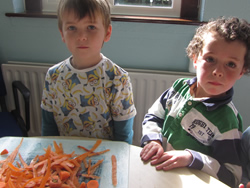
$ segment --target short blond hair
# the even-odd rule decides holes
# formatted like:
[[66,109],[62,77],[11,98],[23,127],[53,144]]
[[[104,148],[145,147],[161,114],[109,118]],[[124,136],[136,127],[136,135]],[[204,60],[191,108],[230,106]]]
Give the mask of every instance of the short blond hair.
[[79,20],[83,18],[88,15],[90,18],[94,20],[96,15],[99,14],[102,16],[103,22],[104,27],[107,29],[111,23],[110,12],[110,5],[108,1],[109,0],[60,0],[57,11],[58,21],[58,26],[61,31],[62,29],[62,18],[64,13],[67,12],[74,12],[75,15]]

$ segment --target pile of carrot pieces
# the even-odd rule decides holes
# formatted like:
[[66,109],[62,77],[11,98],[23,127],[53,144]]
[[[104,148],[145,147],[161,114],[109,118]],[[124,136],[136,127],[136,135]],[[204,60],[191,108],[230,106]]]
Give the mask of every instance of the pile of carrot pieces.
[[[43,155],[38,155],[31,161],[29,165],[25,163],[21,155],[18,151],[22,144],[23,138],[20,143],[10,155],[4,160],[0,161],[0,188],[42,188],[49,187],[54,188],[58,187],[63,188],[98,188],[99,186],[97,179],[101,178],[94,175],[94,172],[103,161],[103,159],[98,161],[93,165],[91,167],[91,156],[99,155],[109,151],[109,149],[99,152],[94,152],[95,149],[101,144],[102,140],[97,140],[93,147],[89,150],[82,146],[78,146],[78,148],[84,149],[86,152],[82,154],[78,155],[73,152],[69,154],[64,153],[62,144],[60,143],[59,145],[53,140],[54,150],[53,152],[50,144]],[[87,170],[87,174],[80,174],[86,178],[91,178],[87,183],[83,182],[80,184],[76,174],[81,170],[81,164],[82,162]],[[17,155],[19,156],[19,160],[15,166],[13,164]]]

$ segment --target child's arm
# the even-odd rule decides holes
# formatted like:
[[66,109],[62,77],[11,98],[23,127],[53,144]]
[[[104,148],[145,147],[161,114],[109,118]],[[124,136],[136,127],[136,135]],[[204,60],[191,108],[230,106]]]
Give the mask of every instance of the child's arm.
[[145,143],[152,141],[159,141],[161,144],[162,142],[162,136],[161,132],[165,117],[166,113],[166,101],[168,98],[170,94],[169,93],[169,89],[168,89],[156,100],[150,109],[149,109],[147,114],[146,114],[142,123],[142,133],[141,146],[144,147]]
[[[242,164],[243,173],[242,176],[241,183],[246,184],[248,183],[246,182],[250,182],[250,173],[249,175],[250,169],[249,165],[250,159],[250,127],[248,127],[244,132],[242,136],[240,152],[240,157]],[[250,188],[250,184],[249,183],[249,188]]]
[[[231,187],[234,187],[239,185],[241,178],[242,172],[242,168],[241,166],[236,164],[231,161],[227,161],[232,158],[234,158],[234,153],[238,156],[238,148],[239,147],[233,148],[231,144],[229,145],[225,145],[224,147],[220,147],[221,152],[224,152],[224,156],[220,156],[222,157],[217,159],[199,152],[191,150],[188,150],[191,154],[192,152],[193,160],[189,166],[188,167],[200,170],[216,178],[225,183]],[[224,149],[229,148],[235,152],[228,152]]]
[[42,109],[42,136],[59,136],[59,134],[58,130],[57,125],[54,119],[53,112],[49,112]]
[[130,144],[132,144],[133,138],[133,127],[134,117],[131,118],[127,120],[121,121],[114,121],[114,139],[117,141],[124,141]]

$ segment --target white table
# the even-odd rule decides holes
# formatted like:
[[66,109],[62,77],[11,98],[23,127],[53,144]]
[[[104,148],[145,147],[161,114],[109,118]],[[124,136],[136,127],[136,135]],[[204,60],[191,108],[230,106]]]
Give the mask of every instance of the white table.
[[[193,169],[185,168],[181,168],[175,169],[168,171],[157,171],[154,166],[151,166],[150,163],[144,163],[140,158],[141,147],[130,145],[130,151],[129,168],[128,173],[129,171],[129,188],[161,188],[165,187],[170,188],[204,188],[208,187],[221,188],[228,188],[228,186],[216,179],[201,171]],[[83,137],[62,137],[56,136],[54,137],[48,136],[44,137],[40,137],[38,138],[70,139],[74,140],[79,139],[83,140]],[[84,138],[84,140],[93,140],[97,140],[90,138]]]
[[154,166],[151,166],[150,163],[143,163],[140,158],[140,152],[142,148],[136,146],[130,145],[130,158],[129,181],[129,188],[168,188],[207,188],[205,187],[214,188],[228,188],[228,186],[216,179],[201,171],[187,168],[181,168],[175,169],[168,171],[157,171]]

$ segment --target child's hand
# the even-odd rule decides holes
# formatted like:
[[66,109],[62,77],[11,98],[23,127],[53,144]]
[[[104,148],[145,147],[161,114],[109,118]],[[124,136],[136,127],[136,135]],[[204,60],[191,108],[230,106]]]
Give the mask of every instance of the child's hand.
[[176,151],[178,150],[176,150],[172,151],[164,152],[162,156],[159,158],[151,161],[151,165],[157,165],[156,168],[158,170],[165,170],[165,171],[176,168],[181,167],[185,167],[189,165],[192,162],[193,158],[192,154],[188,151],[182,150]]
[[145,145],[140,154],[141,160],[146,161],[150,159],[152,160],[160,158],[164,151],[162,146],[161,145],[159,141],[151,141],[151,142],[146,145]]

